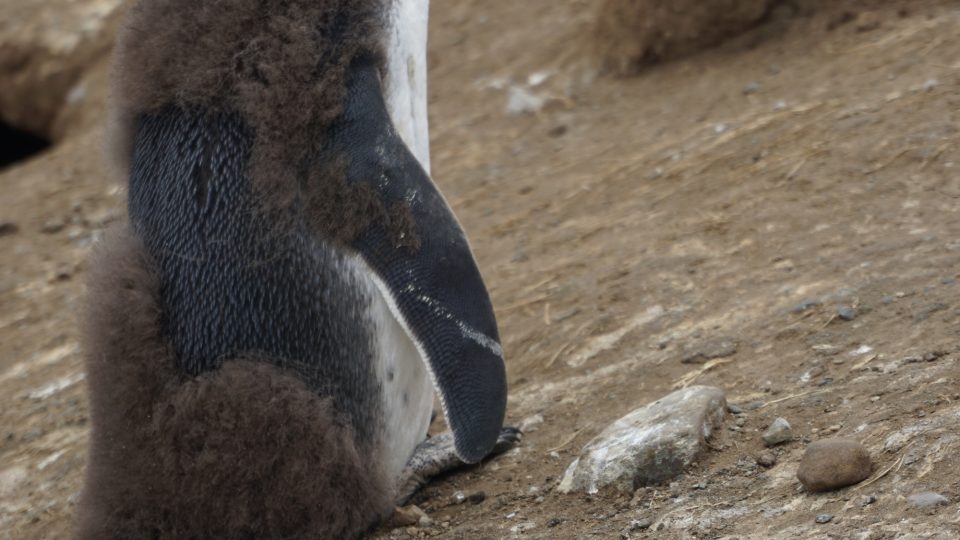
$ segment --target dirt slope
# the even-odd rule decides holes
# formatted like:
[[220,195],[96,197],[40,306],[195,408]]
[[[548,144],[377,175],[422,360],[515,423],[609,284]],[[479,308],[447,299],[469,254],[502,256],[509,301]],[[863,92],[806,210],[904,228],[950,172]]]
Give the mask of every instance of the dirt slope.
[[[430,54],[433,173],[467,230],[496,305],[508,361],[511,422],[543,416],[518,449],[496,461],[433,483],[416,501],[435,522],[428,527],[380,531],[382,538],[414,535],[448,538],[616,538],[635,521],[650,525],[630,533],[636,538],[953,538],[960,535],[958,504],[922,509],[911,506],[905,497],[926,490],[960,500],[960,338],[960,219],[956,212],[960,195],[960,33],[960,5],[951,1],[848,2],[803,16],[781,9],[767,25],[710,51],[649,70],[632,80],[596,79],[582,54],[594,3],[581,0],[460,0],[434,3]],[[0,172],[0,219],[20,229],[0,239],[0,538],[65,538],[82,476],[88,415],[75,320],[90,243],[102,225],[115,218],[124,194],[107,177],[99,154],[100,129],[75,134],[33,161]],[[730,402],[747,408],[742,425],[721,434],[701,463],[672,485],[639,490],[633,498],[606,493],[590,497],[554,493],[556,481],[582,445],[611,421],[683,384],[723,386]],[[859,438],[874,455],[875,474],[866,484],[819,496],[803,493],[794,476],[805,442],[836,434]],[[764,450],[758,433],[778,415],[788,419],[802,439],[776,449],[777,465],[765,470],[754,459]],[[680,363],[690,351],[715,338],[734,338],[738,352],[705,366]],[[486,495],[480,503],[452,503],[457,492]],[[91,76],[91,96],[103,96],[102,70]],[[852,322],[837,318],[838,307],[857,308]],[[519,102],[536,112],[507,114]],[[816,514],[834,515],[827,524],[814,523]]]

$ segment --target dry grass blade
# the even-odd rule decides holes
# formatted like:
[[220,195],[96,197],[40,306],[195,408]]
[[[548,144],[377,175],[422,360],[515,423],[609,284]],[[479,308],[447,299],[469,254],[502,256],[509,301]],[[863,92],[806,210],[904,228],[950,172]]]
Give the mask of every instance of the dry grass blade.
[[576,437],[583,431],[583,427],[575,432],[562,442],[558,445],[554,447],[547,450],[548,454],[559,450],[564,448],[576,439]]
[[906,450],[912,447],[913,441],[903,448],[904,452],[895,462],[872,478],[863,483],[859,484],[855,489],[860,489],[869,486],[883,478],[895,468],[898,470],[902,465],[906,454]]
[[673,384],[671,388],[675,390],[685,388],[693,382],[700,376],[718,366],[730,363],[734,360],[730,358],[714,359],[706,363],[699,369],[691,371],[686,374]]

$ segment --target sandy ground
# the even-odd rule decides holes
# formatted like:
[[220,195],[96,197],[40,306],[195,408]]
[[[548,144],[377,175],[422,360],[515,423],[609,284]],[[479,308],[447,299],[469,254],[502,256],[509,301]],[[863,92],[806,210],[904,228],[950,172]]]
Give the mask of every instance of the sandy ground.
[[[960,4],[946,0],[852,1],[800,16],[781,9],[767,25],[707,52],[648,70],[632,80],[596,78],[583,54],[594,3],[583,0],[459,0],[434,3],[430,55],[433,174],[467,230],[497,310],[511,385],[508,419],[531,426],[521,447],[492,462],[436,481],[414,500],[434,521],[427,527],[378,531],[380,538],[431,536],[446,538],[718,538],[956,538],[960,532],[960,374],[960,283],[960,216],[960,122]],[[41,156],[0,172],[0,220],[16,227],[0,238],[0,538],[67,538],[85,463],[88,409],[77,339],[77,318],[89,248],[103,226],[118,217],[124,193],[103,169],[97,114],[79,114],[73,134]],[[733,417],[697,466],[670,485],[639,489],[635,494],[561,495],[554,490],[559,477],[584,444],[616,418],[677,388],[691,383],[718,385],[746,412],[738,426]],[[814,495],[803,492],[794,475],[806,442],[833,435],[855,436],[871,451],[875,465],[872,479],[846,490]],[[762,430],[778,415],[789,419],[799,439],[775,449],[778,464],[768,469],[756,465]],[[684,356],[719,337],[736,341],[737,353],[699,366],[680,362]],[[950,504],[916,509],[906,497],[925,490],[942,494]],[[103,64],[90,75],[89,110],[96,111],[103,87]],[[510,97],[543,105],[528,113],[508,114]],[[841,306],[857,309],[851,322],[836,316]],[[482,502],[456,504],[457,491]],[[816,514],[833,514],[830,523],[815,524]]]

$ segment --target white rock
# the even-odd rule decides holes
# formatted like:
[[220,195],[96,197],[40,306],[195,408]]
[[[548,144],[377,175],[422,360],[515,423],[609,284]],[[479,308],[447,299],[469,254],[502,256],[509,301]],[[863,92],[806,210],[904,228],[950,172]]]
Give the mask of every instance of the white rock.
[[926,508],[949,504],[950,500],[940,494],[933,492],[923,492],[914,494],[908,497],[908,502],[913,506],[919,508]]
[[561,493],[578,492],[597,493],[602,487],[611,486],[623,491],[632,491],[638,486],[660,483],[677,476],[696,459],[706,445],[706,441],[725,419],[727,405],[724,392],[717,387],[695,386],[672,393],[651,404],[630,413],[612,424],[583,448],[579,457],[570,464],[559,486]]
[[546,101],[543,97],[537,95],[520,86],[511,86],[508,95],[507,114],[511,116],[539,112],[543,107]]
[[530,416],[521,421],[518,427],[522,433],[530,433],[536,431],[540,425],[544,422],[544,417],[540,414],[537,414]]
[[777,417],[774,421],[763,434],[762,438],[766,446],[774,446],[792,440],[793,436],[792,429],[789,423],[786,419]]

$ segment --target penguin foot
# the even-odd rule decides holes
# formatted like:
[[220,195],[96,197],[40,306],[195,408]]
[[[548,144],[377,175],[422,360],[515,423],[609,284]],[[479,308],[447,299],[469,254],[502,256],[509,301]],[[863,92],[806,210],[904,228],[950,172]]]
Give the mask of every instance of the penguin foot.
[[[467,465],[456,454],[453,434],[449,432],[443,432],[425,440],[418,445],[403,472],[400,479],[398,494],[396,501],[397,506],[404,506],[410,498],[433,477],[450,472]],[[517,427],[503,427],[493,448],[486,457],[489,458],[503,453],[517,446],[522,439],[522,433]]]

